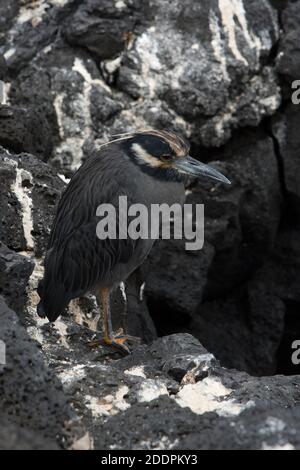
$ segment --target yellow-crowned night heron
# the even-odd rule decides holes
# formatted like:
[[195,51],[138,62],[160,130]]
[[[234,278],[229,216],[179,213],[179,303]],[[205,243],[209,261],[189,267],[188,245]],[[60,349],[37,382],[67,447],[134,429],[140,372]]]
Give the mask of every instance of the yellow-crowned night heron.
[[72,178],[61,198],[53,225],[45,261],[45,273],[38,290],[41,299],[38,305],[38,315],[45,317],[54,322],[71,300],[81,296],[88,292],[95,292],[102,307],[104,343],[128,352],[127,336],[114,336],[110,316],[110,294],[113,288],[125,280],[145,259],[153,244],[153,239],[140,239],[134,240],[129,237],[122,239],[99,239],[96,233],[96,228],[99,221],[96,212],[99,205],[109,203],[118,208],[119,196],[127,196],[129,204],[140,203],[150,209],[151,204],[166,204],[183,203],[185,196],[184,180],[187,175],[202,176],[226,183],[230,183],[220,172],[188,156],[189,146],[186,141],[171,132],[159,131],[146,131],[125,135],[101,147],[95,154],[85,161]]

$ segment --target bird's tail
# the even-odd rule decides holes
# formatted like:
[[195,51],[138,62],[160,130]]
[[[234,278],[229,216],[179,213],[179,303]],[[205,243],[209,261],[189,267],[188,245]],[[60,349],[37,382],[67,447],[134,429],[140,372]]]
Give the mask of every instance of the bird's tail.
[[45,282],[45,278],[39,282],[37,290],[40,300],[37,306],[37,312],[40,317],[43,318],[47,317],[50,322],[54,322],[61,314],[68,304],[69,299],[67,299],[64,291],[58,286],[54,286],[50,284]]

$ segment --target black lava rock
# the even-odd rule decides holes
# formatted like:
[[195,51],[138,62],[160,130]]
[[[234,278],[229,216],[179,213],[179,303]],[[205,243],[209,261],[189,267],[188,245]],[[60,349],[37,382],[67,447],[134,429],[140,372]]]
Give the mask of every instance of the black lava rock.
[[0,449],[3,450],[59,450],[59,447],[55,441],[56,440],[47,439],[36,432],[27,429],[20,425],[14,424],[9,421],[6,416],[1,414],[0,417]]
[[27,152],[35,154],[45,160],[48,158],[52,150],[52,139],[50,129],[47,121],[41,113],[32,108],[25,108],[16,106],[6,107],[6,113],[0,112],[0,144],[9,150],[16,153]]
[[0,45],[4,44],[5,39],[5,35],[6,31],[10,29],[14,20],[18,13],[19,7],[19,0],[3,0],[1,1],[0,10]]
[[300,197],[300,167],[298,155],[300,140],[299,132],[300,116],[300,104],[296,105],[289,103],[286,108],[284,113],[277,115],[273,120],[273,133],[278,145],[279,154],[281,162],[285,188],[288,192],[295,196]]
[[44,253],[47,245],[52,221],[54,217],[54,208],[60,198],[61,192],[65,184],[57,175],[55,171],[35,157],[28,154],[12,155],[3,151],[0,155],[0,166],[1,190],[2,194],[1,201],[1,211],[2,215],[1,224],[1,240],[10,248],[16,251],[24,251],[28,250],[37,256]]
[[37,346],[28,336],[25,329],[21,325],[15,313],[9,309],[1,297],[0,302],[0,317],[1,327],[0,336],[1,344],[6,346],[6,363],[0,365],[0,409],[5,410],[5,414],[12,423],[20,427],[24,426],[31,431],[38,433],[42,437],[55,442],[59,434],[63,438],[65,422],[72,420],[73,414],[68,404],[60,383],[45,365],[42,355]]
[[96,55],[99,59],[103,60],[115,57],[119,53],[124,49],[137,20],[134,10],[135,5],[139,2],[117,2],[113,4],[109,1],[105,0],[100,3],[96,0],[88,0],[82,5],[81,5],[70,19],[64,29],[64,34],[70,44],[84,47]]
[[26,290],[30,276],[32,273],[34,266],[34,262],[27,257],[14,252],[0,242],[0,293],[5,299],[9,306],[18,312],[23,311],[27,299],[26,294]]
[[1,53],[0,55],[0,80],[2,80],[6,77],[7,73],[7,65],[4,57]]
[[298,42],[300,25],[299,21],[300,19],[300,6],[299,2],[295,2],[289,1],[286,8],[282,13],[282,26],[284,31],[280,43],[278,59],[278,71],[282,74],[290,81],[299,79],[300,73],[300,61],[299,40]]

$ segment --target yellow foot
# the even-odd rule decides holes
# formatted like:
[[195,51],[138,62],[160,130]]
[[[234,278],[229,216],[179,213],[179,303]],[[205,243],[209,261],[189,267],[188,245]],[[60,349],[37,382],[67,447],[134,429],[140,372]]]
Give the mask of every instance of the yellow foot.
[[89,346],[93,348],[99,346],[99,345],[106,346],[110,347],[117,350],[126,355],[130,354],[132,352],[131,351],[127,343],[140,344],[141,342],[140,338],[132,337],[134,336],[125,335],[121,335],[117,336],[117,335],[110,338],[108,337],[104,337],[98,340],[96,340],[89,342]]

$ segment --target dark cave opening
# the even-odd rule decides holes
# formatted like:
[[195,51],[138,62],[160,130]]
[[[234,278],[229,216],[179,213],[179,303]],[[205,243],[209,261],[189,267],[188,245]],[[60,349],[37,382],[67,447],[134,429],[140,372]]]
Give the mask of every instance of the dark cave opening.
[[[290,300],[285,301],[286,308],[285,325],[281,341],[276,356],[275,361],[277,365],[276,369],[272,375],[280,375],[291,376],[300,374],[300,319],[299,315],[300,309],[300,302]],[[156,328],[159,337],[181,333],[185,333],[194,334],[190,327],[191,317],[185,313],[180,312],[172,309],[164,299],[155,299],[150,296],[147,300],[147,305],[152,319]],[[222,358],[217,357],[222,366],[235,368],[234,364],[223,364]],[[213,346],[208,350],[216,356]],[[293,363],[293,357],[298,359],[297,363]],[[220,330],[220,335],[224,334],[224,330]],[[299,347],[293,346],[298,341]],[[256,375],[254,370],[250,375]],[[200,343],[202,339],[198,337]],[[299,352],[297,355],[297,349]]]
[[151,317],[154,323],[158,336],[160,337],[178,333],[190,333],[188,326],[191,320],[191,317],[185,313],[174,310],[170,308],[170,307],[164,299],[159,298],[147,297],[147,304],[149,311]]

